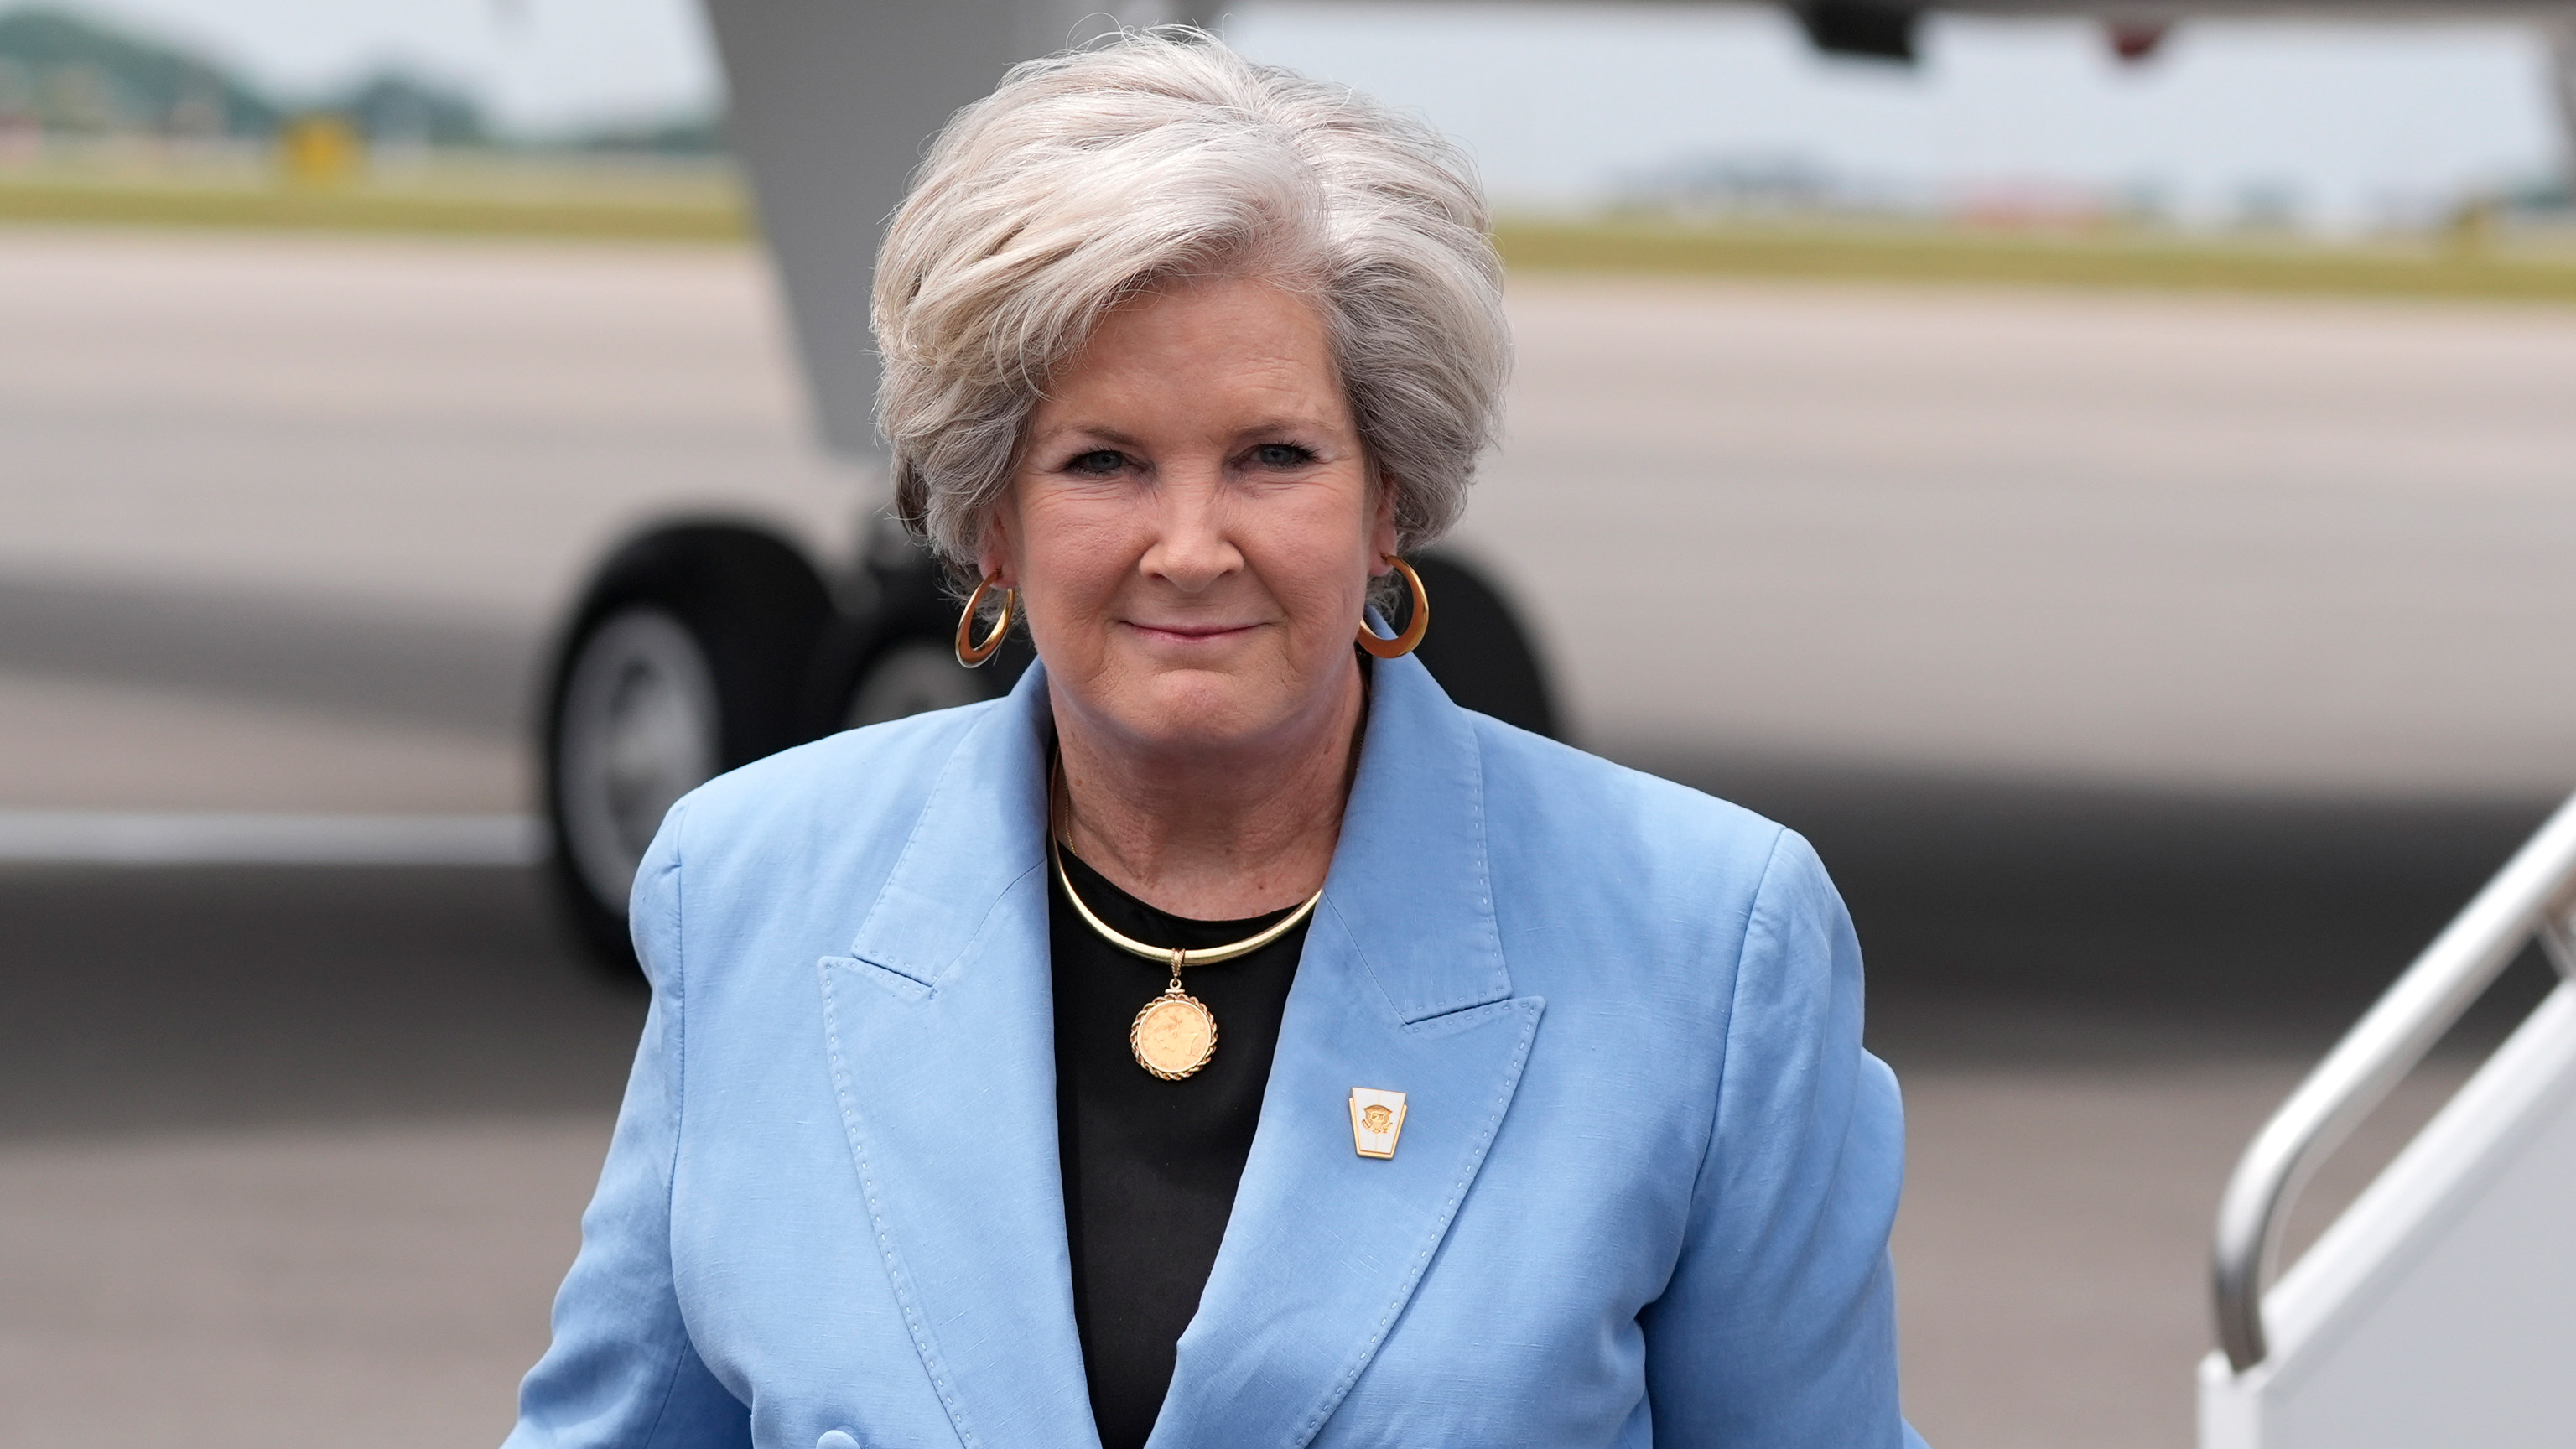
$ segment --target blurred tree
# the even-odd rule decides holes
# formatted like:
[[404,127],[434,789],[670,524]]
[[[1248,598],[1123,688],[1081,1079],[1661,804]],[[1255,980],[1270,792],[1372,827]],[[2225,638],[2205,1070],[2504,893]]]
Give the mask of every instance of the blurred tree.
[[[358,148],[467,148],[519,144],[501,138],[476,97],[456,85],[400,69],[386,69],[344,90],[289,105],[265,94],[210,58],[69,12],[38,7],[0,15],[0,131],[154,132],[188,136],[279,137],[281,159],[295,175],[299,143],[283,135],[291,119],[333,115]],[[720,117],[691,115],[598,126],[546,143],[579,151],[711,156],[725,148]]]
[[178,131],[195,134],[263,135],[275,130],[282,120],[281,108],[210,60],[64,12],[33,8],[0,16],[0,59],[17,79],[7,84],[7,108],[48,129],[96,131]]

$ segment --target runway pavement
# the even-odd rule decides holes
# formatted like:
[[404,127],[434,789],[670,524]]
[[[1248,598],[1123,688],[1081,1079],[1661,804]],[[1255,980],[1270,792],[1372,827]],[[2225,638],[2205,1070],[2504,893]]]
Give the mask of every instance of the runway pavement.
[[[2576,681],[2548,664],[2576,621],[2560,545],[2576,521],[2576,314],[2453,307],[1555,280],[1514,283],[1524,358],[1511,428],[1464,538],[1522,592],[1593,745],[1765,810],[1814,836],[1852,905],[1872,964],[1872,1039],[1907,1085],[1912,1157],[1898,1246],[1910,1412],[1938,1445],[2173,1446],[2190,1441],[2190,1365],[2208,1342],[2200,1257],[2219,1182],[2245,1137],[2301,1070],[2576,778]],[[635,522],[675,508],[764,516],[826,546],[851,528],[859,486],[805,450],[776,317],[754,260],[722,250],[0,232],[0,808],[489,814],[526,805],[525,698],[554,617],[588,560]],[[210,1445],[470,1445],[497,1437],[565,1260],[642,1004],[572,956],[523,869],[0,868],[0,1449],[163,1437]],[[2314,1190],[2307,1233],[2531,993],[2513,984]]]

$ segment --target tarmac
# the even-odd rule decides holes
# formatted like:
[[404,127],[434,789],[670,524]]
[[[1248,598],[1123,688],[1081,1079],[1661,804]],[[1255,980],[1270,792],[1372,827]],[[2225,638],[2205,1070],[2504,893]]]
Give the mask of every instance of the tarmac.
[[[2191,1364],[2209,1345],[2202,1255],[2219,1186],[2242,1143],[2303,1070],[2576,778],[2576,681],[2552,667],[2576,601],[2559,583],[2576,437],[2576,313],[2456,306],[1550,279],[1514,285],[1523,354],[1511,435],[1463,539],[1526,601],[1588,744],[1763,809],[1814,837],[1852,905],[1872,967],[1871,1040],[1906,1085],[1911,1167],[1896,1241],[1909,1415],[1936,1445],[2178,1446],[2192,1439]],[[0,810],[494,816],[526,807],[526,695],[580,571],[626,529],[671,510],[756,514],[828,549],[847,539],[864,490],[804,444],[778,317],[755,258],[730,250],[23,231],[0,244]],[[639,992],[577,957],[524,866],[12,866],[0,870],[0,1446],[495,1443],[576,1234],[642,1008]],[[2313,1186],[2293,1238],[2309,1236],[2538,991],[2530,962]]]

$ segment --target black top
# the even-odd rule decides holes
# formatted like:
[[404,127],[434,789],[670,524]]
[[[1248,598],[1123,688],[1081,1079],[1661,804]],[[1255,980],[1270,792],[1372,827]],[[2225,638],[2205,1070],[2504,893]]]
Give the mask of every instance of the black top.
[[[1197,1310],[1252,1142],[1287,997],[1306,934],[1305,921],[1257,952],[1231,961],[1186,968],[1183,988],[1208,1006],[1220,1028],[1214,1058],[1200,1072],[1180,1081],[1159,1080],[1136,1063],[1127,1036],[1134,1018],[1170,982],[1169,968],[1113,947],[1076,914],[1049,870],[1060,1144],[1074,1303],[1092,1404],[1104,1449],[1135,1449],[1150,1433],[1170,1383],[1178,1337]],[[1064,864],[1085,904],[1110,926],[1145,944],[1205,948],[1242,940],[1280,919],[1287,911],[1242,921],[1202,922],[1166,914],[1116,888],[1069,851]]]

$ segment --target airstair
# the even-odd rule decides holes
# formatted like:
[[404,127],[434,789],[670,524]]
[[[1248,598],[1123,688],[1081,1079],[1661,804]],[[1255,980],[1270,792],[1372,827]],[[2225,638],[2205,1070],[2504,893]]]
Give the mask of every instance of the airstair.
[[[2570,798],[2402,975],[2262,1128],[2241,1159],[2220,1206],[2212,1277],[2221,1345],[2200,1366],[2200,1438],[2203,1449],[2412,1449],[2456,1445],[2495,1449],[2576,1444],[2576,926],[2576,798]],[[2526,947],[2536,942],[2561,974],[2556,988],[2298,1261],[2266,1289],[2290,1204],[2311,1173]]]

